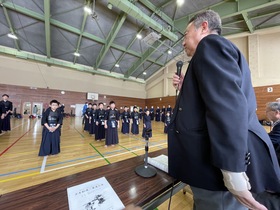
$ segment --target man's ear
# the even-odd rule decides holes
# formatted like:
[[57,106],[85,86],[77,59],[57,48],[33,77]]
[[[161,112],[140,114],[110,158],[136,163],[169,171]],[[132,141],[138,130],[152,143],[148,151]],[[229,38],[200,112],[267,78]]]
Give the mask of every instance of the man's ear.
[[202,33],[208,33],[209,32],[208,23],[209,22],[205,21],[201,24],[202,29]]

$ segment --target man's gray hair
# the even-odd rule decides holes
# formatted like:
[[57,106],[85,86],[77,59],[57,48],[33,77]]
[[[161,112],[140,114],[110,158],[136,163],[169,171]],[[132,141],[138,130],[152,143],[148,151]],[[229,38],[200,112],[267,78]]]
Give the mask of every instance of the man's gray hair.
[[268,109],[270,109],[272,111],[278,111],[276,110],[280,111],[280,103],[278,102],[268,102],[270,103],[266,103],[268,104],[266,105]]
[[193,22],[196,29],[200,27],[203,22],[206,21],[208,22],[208,26],[211,32],[212,31],[216,31],[220,36],[221,34],[222,26],[221,19],[219,15],[219,14],[212,10],[208,10],[201,12],[197,14],[193,17],[191,19],[189,22],[189,23]]

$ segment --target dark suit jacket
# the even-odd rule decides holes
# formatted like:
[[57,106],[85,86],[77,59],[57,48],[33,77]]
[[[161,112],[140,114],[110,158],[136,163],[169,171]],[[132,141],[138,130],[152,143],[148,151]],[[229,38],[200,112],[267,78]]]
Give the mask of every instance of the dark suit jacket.
[[278,160],[279,166],[280,164],[280,123],[279,123],[275,125],[269,134],[269,136],[272,142],[275,149]]
[[216,35],[209,35],[201,40],[192,59],[189,64],[176,105],[168,134],[168,143],[169,171],[172,176],[190,185],[201,188],[211,190],[227,190],[224,186],[223,179],[220,169],[236,172],[241,172],[245,171],[249,177],[253,192],[258,192],[268,189],[280,192],[280,185],[279,181],[280,175],[279,168],[274,149],[267,134],[258,121],[255,111],[256,109],[256,103],[254,91],[251,82],[249,68],[245,59],[237,48],[231,42],[220,36]]

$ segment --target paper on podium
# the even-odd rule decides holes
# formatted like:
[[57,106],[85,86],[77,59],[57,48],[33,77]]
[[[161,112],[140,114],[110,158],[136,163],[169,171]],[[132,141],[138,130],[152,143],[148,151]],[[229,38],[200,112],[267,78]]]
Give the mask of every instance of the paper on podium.
[[105,177],[104,177],[91,181],[78,185],[68,188],[67,189],[69,208],[71,210],[94,210],[92,209],[99,210],[120,210],[124,208],[124,206],[122,202],[109,183]]
[[153,166],[161,170],[166,172],[167,174],[168,172],[168,156],[162,154],[162,155],[155,157],[152,158],[148,157],[148,163]]

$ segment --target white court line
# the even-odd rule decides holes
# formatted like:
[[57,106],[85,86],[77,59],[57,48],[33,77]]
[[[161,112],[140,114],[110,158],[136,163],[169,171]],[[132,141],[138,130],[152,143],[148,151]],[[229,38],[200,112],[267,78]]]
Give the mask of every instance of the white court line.
[[22,123],[17,126],[12,128],[11,130],[15,130],[14,129],[21,126],[27,122],[24,122]]
[[45,173],[58,170],[74,166],[79,165],[86,163],[93,162],[99,160],[104,160],[103,156],[102,158],[100,158],[92,160],[82,162],[74,164],[61,167],[57,168],[44,171],[43,173]]
[[41,168],[40,173],[44,173],[47,160],[47,157],[49,156],[44,156],[44,157]]
[[[90,160],[82,162],[69,165],[57,168],[44,171],[41,173],[45,173],[58,170],[74,166],[80,165],[86,163],[92,162],[100,160],[104,160],[104,158],[109,158],[122,155],[124,154],[131,153],[136,151],[143,150],[143,148],[140,149],[132,150],[131,151],[123,152],[120,154],[113,155],[109,156],[104,156],[104,157],[92,160]],[[150,148],[155,147],[166,144],[167,143],[163,143],[161,144],[155,145],[148,147]]]

